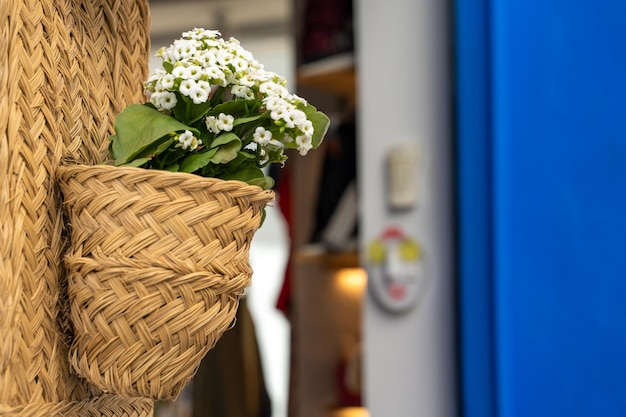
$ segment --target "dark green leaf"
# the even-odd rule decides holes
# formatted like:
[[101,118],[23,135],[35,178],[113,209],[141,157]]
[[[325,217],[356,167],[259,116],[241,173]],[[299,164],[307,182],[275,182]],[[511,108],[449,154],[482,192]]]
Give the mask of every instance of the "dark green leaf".
[[214,93],[210,100],[211,106],[212,107],[217,106],[223,98],[226,92],[226,88],[221,86],[219,86]]
[[190,120],[189,124],[193,124],[202,118],[208,113],[211,108],[211,104],[210,101],[206,101],[206,102],[198,104],[191,104],[191,110],[189,114],[189,118]]
[[186,172],[191,173],[196,171],[202,168],[211,162],[211,159],[217,154],[218,148],[191,155],[184,159],[181,164],[179,170],[182,172]]
[[167,73],[171,74],[173,70],[173,64],[167,61],[163,61],[162,66],[164,68]]
[[227,101],[221,104],[216,105],[210,110],[208,114],[217,116],[221,113],[229,114],[234,116],[247,114],[247,102],[254,102],[254,100],[230,100],[232,101]]
[[153,154],[155,156],[160,154],[170,147],[174,142],[174,140],[173,138],[165,141],[159,145],[158,145]]
[[175,106],[172,110],[174,115],[177,120],[183,121],[187,120],[187,107],[189,104],[189,97],[183,96],[178,92],[174,94],[176,94],[177,102]]
[[234,179],[246,182],[264,177],[263,171],[259,168],[253,165],[247,165],[233,172],[224,173],[219,177],[226,180]]

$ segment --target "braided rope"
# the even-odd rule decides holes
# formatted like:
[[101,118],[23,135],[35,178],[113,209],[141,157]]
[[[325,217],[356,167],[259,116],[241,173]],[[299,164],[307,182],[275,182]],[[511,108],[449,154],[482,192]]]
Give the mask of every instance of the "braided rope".
[[264,207],[273,197],[273,192],[237,181],[226,181],[163,171],[105,166],[68,165],[58,168],[59,180],[71,226],[71,245],[65,259],[69,272],[69,293],[75,337],[70,354],[70,362],[77,372],[105,391],[164,400],[176,398],[187,382],[191,379],[205,354],[233,323],[240,296],[249,284],[252,273],[248,260],[251,240],[260,224]]
[[[62,407],[65,415],[82,415],[80,410],[72,411],[82,401],[98,395],[100,391],[71,372],[61,327],[64,274],[61,260],[64,248],[63,221],[59,195],[54,184],[53,175],[63,156],[69,153],[77,160],[90,163],[100,162],[106,150],[106,138],[111,131],[113,118],[126,104],[142,101],[141,81],[147,76],[148,34],[149,13],[147,0],[2,0],[0,4],[0,239],[0,339],[0,409],[30,415],[52,415],[46,407]],[[119,406],[134,403],[117,396]]]
[[25,417],[55,416],[108,417],[150,417],[153,413],[153,406],[152,401],[140,398],[131,398],[121,401],[119,396],[106,394],[81,401],[70,402],[66,401],[51,403],[33,403],[16,407],[11,407],[0,405],[0,414],[4,417]]

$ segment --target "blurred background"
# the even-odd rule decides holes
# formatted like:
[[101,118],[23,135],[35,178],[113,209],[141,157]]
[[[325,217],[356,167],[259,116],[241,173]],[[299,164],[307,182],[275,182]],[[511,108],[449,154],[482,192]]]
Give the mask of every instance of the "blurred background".
[[626,197],[626,30],[620,19],[626,14],[626,3],[617,1],[455,0],[151,0],[153,49],[166,46],[193,26],[219,30],[224,37],[235,36],[266,68],[285,76],[291,89],[331,117],[331,128],[322,147],[303,158],[292,154],[285,168],[275,170],[277,199],[254,240],[251,255],[254,278],[240,309],[237,324],[206,357],[193,382],[175,403],[158,403],[155,416],[284,417],[481,417],[626,416],[626,402]]

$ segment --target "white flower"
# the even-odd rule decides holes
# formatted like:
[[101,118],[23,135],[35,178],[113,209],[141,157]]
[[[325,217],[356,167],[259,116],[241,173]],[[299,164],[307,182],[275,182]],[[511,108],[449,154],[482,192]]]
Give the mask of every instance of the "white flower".
[[168,90],[173,89],[176,78],[173,74],[165,74],[160,80],[160,85],[164,90]]
[[245,74],[239,78],[239,85],[247,87],[253,87],[256,85],[254,81],[249,78],[248,74]]
[[156,106],[161,108],[164,109],[169,110],[175,107],[177,103],[177,99],[175,94],[173,92],[169,92],[165,91],[166,92],[156,93],[160,95],[159,96],[158,104]]
[[175,94],[167,91],[161,92],[155,92],[150,95],[150,102],[158,109],[162,109],[169,110],[175,107],[177,100]]
[[226,78],[226,76],[222,70],[215,66],[211,66],[213,67],[206,68],[204,72],[208,77],[210,79],[216,84],[225,86]]
[[272,133],[261,126],[257,127],[253,136],[253,140],[257,143],[263,145],[268,144],[272,138]]
[[278,93],[280,86],[277,84],[271,81],[265,81],[260,84],[259,89],[260,92],[267,95],[279,95]]
[[296,143],[298,146],[298,152],[299,150],[300,155],[305,156],[312,147],[312,137],[307,135],[301,135],[296,137]]
[[216,127],[221,131],[231,131],[233,127],[234,119],[233,115],[229,115],[222,113],[220,113],[216,121]]
[[306,119],[300,128],[305,135],[308,135],[312,137],[314,133],[314,128],[312,123],[310,120]]
[[236,85],[237,83],[237,75],[231,72],[226,72],[226,85]]
[[194,150],[203,143],[202,142],[199,138],[193,137],[192,140],[190,147],[191,150]]
[[188,96],[193,99],[194,104],[199,104],[203,103],[207,101],[209,96],[209,91],[206,90],[202,88],[197,84],[195,84],[190,90]]
[[160,47],[156,52],[154,56],[157,57],[163,58],[165,51],[166,53],[167,48],[165,47]]
[[271,111],[277,110],[281,109],[279,110],[285,111],[287,102],[283,99],[279,97],[275,96],[270,96],[264,99],[264,103],[267,109]]
[[195,81],[190,79],[187,79],[182,81],[179,87],[179,90],[181,94],[188,96],[190,96],[192,90],[196,87],[196,83]]
[[232,61],[232,64],[235,69],[236,72],[241,72],[247,70],[248,66],[248,62],[244,59],[239,57],[235,57]]
[[194,80],[199,80],[203,72],[201,67],[197,65],[191,65],[187,68],[188,76],[188,77]]
[[217,120],[215,116],[207,116],[205,120],[206,126],[208,130],[212,133],[219,133],[219,129],[217,127],[216,120]]
[[152,104],[158,108],[160,107],[160,95],[163,93],[161,92],[152,92],[150,95],[149,99]]
[[193,30],[181,33],[183,38],[188,39],[201,40],[207,38],[209,39],[217,37],[221,35],[219,31],[215,30],[207,30],[200,28],[194,28]]
[[179,39],[174,42],[174,50],[179,58],[177,59],[185,59],[191,57],[195,53],[196,49],[195,42],[189,40]]
[[198,50],[194,56],[195,63],[200,66],[204,70],[206,67],[211,66],[216,64],[216,59],[214,54],[209,51],[205,50]]
[[191,75],[189,70],[186,66],[182,65],[178,65],[174,67],[172,71],[172,75],[177,78],[183,79],[187,79],[191,78]]
[[211,89],[211,85],[209,82],[202,80],[198,81],[197,82],[197,86],[202,89],[206,90],[208,95],[210,95]]
[[281,107],[283,108],[278,108],[270,112],[270,116],[274,121],[278,121],[283,119],[283,117],[286,113],[288,111],[286,107]]
[[226,66],[231,63],[234,59],[235,57],[231,52],[227,50],[222,49],[217,52],[217,60],[221,65]]
[[248,100],[254,99],[254,95],[253,90],[248,87],[239,85],[235,85],[231,88],[231,92],[234,96],[245,99],[250,99]]
[[238,48],[237,51],[237,56],[241,57],[243,59],[247,62],[249,66],[253,66],[254,63],[258,64],[258,61],[255,61],[251,52],[242,48]]
[[233,127],[234,119],[233,115],[228,115],[221,112],[218,117],[212,116],[207,116],[205,120],[206,125],[208,130],[213,133],[218,133],[222,131],[231,131]]
[[195,150],[198,146],[198,145],[202,143],[198,138],[194,137],[192,132],[186,129],[183,133],[178,136],[178,146],[185,150],[189,148],[191,150]]
[[160,53],[160,55],[163,60],[169,62],[175,62],[180,60],[181,58],[180,54],[174,48],[170,47],[170,48],[163,49],[158,52],[157,55],[158,57]]
[[301,121],[306,120],[306,115],[301,111],[297,109],[291,109],[283,113],[282,118],[288,128],[292,129],[296,127]]

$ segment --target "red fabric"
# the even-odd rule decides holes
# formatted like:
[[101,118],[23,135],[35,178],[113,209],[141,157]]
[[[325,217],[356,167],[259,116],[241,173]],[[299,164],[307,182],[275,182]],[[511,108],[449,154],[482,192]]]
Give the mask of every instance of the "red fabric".
[[[291,177],[289,171],[285,169],[280,171],[277,183],[276,191],[279,197],[278,202],[278,206],[282,213],[287,224],[288,234],[291,242],[293,237],[292,212]],[[292,254],[290,249],[290,253],[284,275],[283,284],[277,300],[276,308],[283,312],[288,318],[291,307],[291,266]]]

